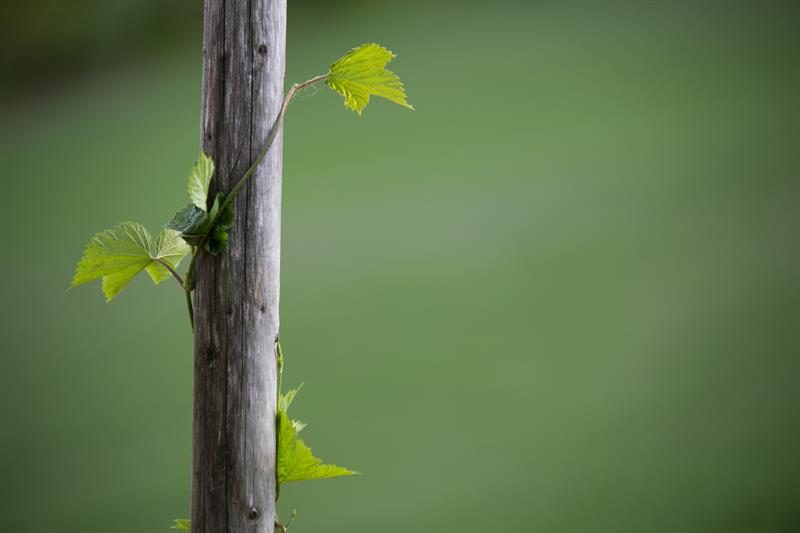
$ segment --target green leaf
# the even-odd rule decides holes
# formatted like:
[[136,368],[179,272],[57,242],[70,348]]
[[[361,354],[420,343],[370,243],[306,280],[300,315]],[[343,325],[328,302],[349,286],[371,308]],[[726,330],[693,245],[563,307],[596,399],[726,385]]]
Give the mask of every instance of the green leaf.
[[224,201],[225,195],[218,192],[211,209],[208,213],[200,209],[195,204],[190,204],[175,213],[167,223],[166,228],[179,231],[184,241],[193,246],[199,246],[205,239],[205,249],[212,255],[217,255],[226,249],[229,233],[234,224],[235,214],[232,202],[220,214],[220,206]]
[[297,394],[299,393],[303,386],[303,383],[295,389],[289,390],[285,395],[281,395],[278,399],[278,410],[288,413],[289,408]]
[[283,410],[277,413],[278,439],[277,462],[277,480],[278,484],[294,481],[329,478],[357,474],[349,469],[334,465],[322,464],[322,460],[314,456],[311,450],[302,440],[298,438],[295,426]]
[[174,270],[189,251],[189,246],[184,243],[176,231],[164,229],[154,240],[142,225],[132,222],[122,222],[112,229],[96,234],[89,243],[76,267],[76,271],[71,283],[73,287],[101,278],[103,291],[108,302],[118,295],[139,272],[146,270],[155,283],[159,283],[171,275],[159,260],[166,261]]
[[[288,410],[297,394],[299,393],[303,386],[303,383],[295,389],[290,390],[284,395],[280,395],[278,399],[278,410],[288,414]],[[307,424],[296,420],[291,420],[292,424],[297,434],[307,427]]]
[[392,60],[395,56],[392,52],[377,44],[371,43],[355,48],[331,65],[326,82],[329,87],[344,96],[344,105],[360,114],[368,103],[371,95],[382,97],[412,110],[414,108],[407,102],[403,84],[395,73],[385,69],[385,65]]
[[174,519],[174,524],[171,529],[179,530],[190,531],[190,519]]
[[165,266],[156,259],[164,260],[175,270],[185,256],[189,253],[190,249],[182,239],[180,233],[168,229],[164,229],[158,234],[153,242],[150,250],[153,261],[146,267],[147,271],[154,283],[158,284],[172,276]]
[[198,246],[208,232],[211,221],[208,213],[193,204],[188,204],[186,207],[176,212],[167,223],[164,227],[180,232],[183,239],[189,244],[193,246]]
[[201,152],[200,156],[194,165],[188,179],[188,190],[189,196],[193,204],[204,211],[207,209],[207,198],[209,186],[215,167],[213,160],[204,153]]

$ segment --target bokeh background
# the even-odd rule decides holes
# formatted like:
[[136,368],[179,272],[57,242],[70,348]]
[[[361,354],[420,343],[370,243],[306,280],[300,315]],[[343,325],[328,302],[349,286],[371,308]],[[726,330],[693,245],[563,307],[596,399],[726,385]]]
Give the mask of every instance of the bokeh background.
[[[293,531],[633,533],[786,533],[800,531],[800,361],[798,211],[800,166],[798,9],[795,2],[315,2],[292,0],[289,15],[287,82],[308,79],[357,43],[377,40],[399,54],[392,67],[405,80],[415,113],[375,99],[360,119],[323,87],[304,93],[290,109],[286,125],[282,322],[289,385],[306,382],[294,413],[309,424],[305,437],[322,458],[364,471],[360,477],[286,486],[281,512],[300,511]],[[190,513],[191,341],[181,294],[170,282],[156,288],[142,278],[108,306],[97,285],[66,291],[74,265],[91,235],[124,219],[137,219],[155,231],[185,199],[186,174],[198,151],[201,9],[199,1],[12,0],[0,7],[0,164],[4,197],[2,364],[0,375],[0,531],[20,533],[167,532],[172,520]]]

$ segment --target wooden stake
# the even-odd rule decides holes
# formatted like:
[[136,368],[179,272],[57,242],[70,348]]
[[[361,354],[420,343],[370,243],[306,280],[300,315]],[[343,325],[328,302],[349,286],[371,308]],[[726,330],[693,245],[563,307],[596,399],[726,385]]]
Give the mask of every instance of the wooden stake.
[[[234,202],[236,218],[226,252],[216,257],[203,253],[198,259],[195,280],[193,450],[191,530],[195,533],[272,533],[275,516],[275,419],[277,375],[275,343],[279,330],[279,304],[282,138],[280,131],[266,157]],[[286,0],[205,0],[203,50],[202,148],[217,163],[209,197],[213,198],[217,191],[228,192],[256,158],[279,111],[283,98],[285,50]]]

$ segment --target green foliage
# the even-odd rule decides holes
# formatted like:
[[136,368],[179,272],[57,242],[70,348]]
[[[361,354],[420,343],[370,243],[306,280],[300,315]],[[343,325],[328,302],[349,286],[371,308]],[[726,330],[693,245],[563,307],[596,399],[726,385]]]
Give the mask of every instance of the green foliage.
[[[141,270],[146,270],[156,284],[173,274],[167,267],[174,270],[192,247],[201,247],[210,255],[217,255],[224,251],[235,219],[232,197],[217,193],[209,210],[208,205],[208,192],[215,169],[214,161],[202,151],[189,174],[187,187],[190,203],[171,217],[165,228],[154,240],[143,226],[125,221],[113,229],[97,234],[88,245],[77,267],[70,286],[76,286],[99,278],[103,279],[103,291],[109,301],[122,291]],[[375,43],[369,43],[353,49],[330,66],[326,79],[328,86],[344,96],[346,106],[360,114],[368,103],[371,95],[380,96],[398,104],[413,109],[406,99],[404,87],[398,76],[384,67],[396,56],[387,49]],[[234,194],[260,162],[269,147],[269,141],[255,162],[234,189]],[[301,85],[305,86],[322,77],[317,77]],[[196,253],[188,270],[192,272]],[[191,291],[192,284],[190,280],[186,290]]]
[[395,73],[386,69],[385,65],[392,60],[395,56],[392,52],[377,44],[372,43],[363,45],[352,50],[331,65],[327,77],[327,86],[344,96],[344,105],[360,114],[369,102],[370,95],[382,97],[412,110],[413,108],[407,101],[403,84]]
[[148,231],[140,224],[133,222],[123,222],[112,229],[96,234],[89,243],[76,267],[76,271],[71,283],[72,287],[102,278],[102,288],[107,300],[110,301],[123,290],[136,275],[143,270],[147,272],[156,285],[172,275],[160,261],[167,263],[174,270],[191,248],[181,240],[179,232],[168,229],[162,230],[154,240]]
[[210,220],[207,212],[191,203],[174,214],[166,224],[165,227],[179,232],[184,241],[193,246],[199,246],[208,232],[210,224]]
[[233,205],[231,201],[221,212],[220,210],[225,198],[222,193],[218,193],[209,212],[202,210],[194,204],[190,204],[175,213],[167,223],[166,227],[179,232],[184,241],[193,246],[199,246],[203,244],[206,251],[212,255],[217,255],[223,251],[227,244],[229,230],[233,227],[235,216]]
[[[229,194],[217,193],[209,208],[208,193],[215,167],[214,161],[204,153],[200,154],[189,175],[188,182],[189,204],[175,213],[155,239],[138,223],[124,221],[114,228],[95,235],[86,248],[71,283],[74,287],[102,277],[103,290],[108,302],[121,292],[138,273],[145,269],[156,285],[171,275],[182,281],[176,270],[183,257],[192,251],[192,259],[184,287],[190,318],[193,314],[191,293],[193,286],[192,279],[197,252],[204,250],[212,256],[224,252],[235,217],[233,203],[234,197],[264,158],[274,138],[272,134],[268,139],[255,161],[235,185]],[[332,89],[344,96],[345,106],[361,114],[373,94],[413,110],[406,98],[404,87],[398,76],[384,67],[396,56],[385,48],[374,43],[355,48],[331,65],[327,76],[318,76],[295,86],[284,101],[283,112],[297,89],[309,86],[324,78]],[[276,480],[278,493],[282,483],[351,475],[358,473],[336,465],[324,464],[297,435],[307,426],[288,417],[287,412],[302,386],[281,395],[279,378],[276,423],[277,442],[276,459]],[[190,521],[186,519],[175,519],[172,529],[190,531]],[[282,376],[283,357],[279,343],[277,343],[278,368]],[[280,124],[282,113],[273,126],[273,133]]]
[[288,409],[296,396],[302,388],[302,383],[298,388],[290,390],[284,395],[279,393],[278,400],[276,423],[278,436],[277,441],[276,474],[278,485],[286,482],[327,478],[357,474],[357,473],[346,468],[334,465],[323,464],[321,459],[314,456],[312,451],[297,435],[306,425],[288,417]]
[[226,202],[226,196],[221,193],[217,193],[210,210],[206,211],[208,201],[207,196],[211,178],[215,167],[213,160],[203,152],[193,167],[188,180],[188,193],[192,203],[176,212],[166,224],[167,228],[180,232],[181,237],[191,246],[203,246],[210,255],[217,255],[225,250],[229,236],[228,232],[233,226],[235,215],[232,201]]
[[[284,395],[279,395],[277,410],[284,413],[288,412],[288,409],[292,403],[297,393],[299,393],[303,386],[302,384],[296,388],[289,391]],[[308,425],[298,420],[292,420],[292,425],[297,433],[301,432]]]
[[287,412],[297,394],[299,393],[303,386],[302,384],[295,389],[290,390],[284,395],[279,395],[278,401],[278,405],[277,409],[280,411]]
[[193,167],[189,176],[188,183],[188,191],[192,204],[204,211],[207,209],[207,200],[208,190],[215,167],[213,160],[202,151],[198,159]]
[[277,480],[278,484],[296,481],[329,478],[357,474],[357,473],[346,468],[334,465],[323,464],[321,459],[314,456],[311,450],[298,436],[295,426],[284,411],[279,411],[277,417],[278,447],[276,461]]
[[174,525],[170,528],[177,530],[190,531],[190,519],[173,519]]
[[224,197],[220,192],[215,198],[211,211],[209,213],[209,218],[213,223],[209,233],[208,242],[205,250],[212,255],[217,255],[226,249],[228,238],[228,232],[233,226],[235,218],[234,208],[232,202],[228,202],[222,210],[221,205],[224,201]]

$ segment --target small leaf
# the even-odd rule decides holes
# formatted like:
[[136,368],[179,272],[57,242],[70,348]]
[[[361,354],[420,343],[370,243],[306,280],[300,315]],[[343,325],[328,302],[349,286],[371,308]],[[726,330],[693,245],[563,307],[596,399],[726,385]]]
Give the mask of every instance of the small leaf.
[[294,481],[318,479],[358,474],[346,468],[334,465],[322,464],[322,460],[314,456],[311,450],[302,440],[298,438],[295,426],[283,410],[277,413],[278,439],[277,462],[276,468],[278,484]]
[[184,241],[192,246],[199,246],[205,241],[205,249],[212,255],[217,255],[225,250],[229,236],[228,232],[233,227],[235,216],[233,204],[229,203],[220,214],[220,207],[224,201],[225,195],[218,193],[209,212],[199,209],[195,204],[190,204],[175,213],[167,223],[166,228],[179,231]]
[[414,108],[407,102],[403,84],[395,73],[385,69],[385,65],[392,60],[395,56],[392,52],[377,44],[371,43],[355,48],[331,65],[326,82],[329,87],[344,96],[344,105],[360,114],[368,103],[370,95],[382,97],[412,110]]
[[295,389],[289,390],[285,395],[281,395],[278,399],[278,410],[288,413],[289,408],[297,394],[299,393],[303,386],[303,383]]
[[174,270],[189,251],[189,246],[184,243],[176,231],[165,229],[154,240],[142,225],[132,222],[122,222],[112,229],[96,234],[89,243],[76,267],[76,271],[71,283],[73,287],[101,278],[103,291],[108,302],[118,295],[139,272],[146,269],[155,283],[159,283],[170,276],[169,272],[158,260],[166,261]]
[[170,528],[177,530],[190,531],[190,519],[173,519],[174,525]]
[[215,167],[213,160],[204,153],[201,152],[200,156],[192,168],[188,181],[188,190],[189,196],[193,204],[203,211],[207,211],[207,197],[209,186]]
[[188,204],[186,207],[176,212],[164,227],[181,232],[184,241],[193,246],[198,246],[208,232],[208,226],[211,220],[209,214],[205,211],[192,204]]

